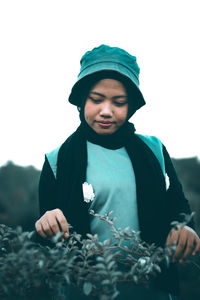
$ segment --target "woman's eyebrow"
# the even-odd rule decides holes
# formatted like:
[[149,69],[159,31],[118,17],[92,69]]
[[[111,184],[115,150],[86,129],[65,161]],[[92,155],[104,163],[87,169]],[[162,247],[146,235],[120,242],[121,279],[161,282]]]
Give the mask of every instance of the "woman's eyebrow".
[[90,94],[94,94],[102,97],[104,97],[106,96],[100,93],[91,91]]
[[126,95],[120,95],[112,97],[114,99],[122,98],[126,98],[127,100],[128,96]]
[[[116,95],[118,96],[113,96],[112,99],[124,98],[128,98],[127,95]],[[94,94],[102,97],[104,97],[106,96],[100,93],[91,91],[90,94]]]

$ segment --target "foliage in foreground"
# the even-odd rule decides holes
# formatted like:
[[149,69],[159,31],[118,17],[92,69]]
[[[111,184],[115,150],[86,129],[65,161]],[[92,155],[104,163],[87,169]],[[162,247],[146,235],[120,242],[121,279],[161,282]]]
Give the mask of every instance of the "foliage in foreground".
[[[157,247],[153,244],[149,245],[141,240],[138,232],[133,231],[128,228],[123,229],[117,229],[114,225],[114,221],[111,217],[111,213],[101,216],[91,211],[93,215],[110,225],[115,243],[110,239],[100,243],[97,235],[88,234],[87,239],[83,239],[80,234],[72,232],[67,240],[61,239],[62,234],[58,234],[53,240],[52,247],[40,245],[34,241],[35,232],[22,232],[21,227],[14,230],[4,225],[0,225],[0,298],[3,299],[41,299],[50,299],[50,295],[54,294],[55,299],[67,299],[62,294],[64,289],[66,295],[70,288],[73,287],[90,298],[103,300],[110,299],[115,299],[119,293],[117,285],[121,282],[128,282],[138,284],[148,284],[149,278],[156,275],[161,272],[160,264],[168,266],[170,262],[170,257],[176,246],[163,248]],[[124,241],[129,241],[130,247],[123,246]]]

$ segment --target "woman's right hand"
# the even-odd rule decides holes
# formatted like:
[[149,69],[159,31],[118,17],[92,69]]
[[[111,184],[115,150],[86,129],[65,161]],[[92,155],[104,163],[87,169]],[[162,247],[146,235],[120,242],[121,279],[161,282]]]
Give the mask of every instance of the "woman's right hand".
[[68,238],[69,236],[69,228],[68,223],[63,213],[60,209],[53,209],[55,210],[48,211],[38,220],[36,221],[35,226],[36,230],[41,237],[49,239],[51,238],[60,232],[63,232],[63,236],[64,238]]

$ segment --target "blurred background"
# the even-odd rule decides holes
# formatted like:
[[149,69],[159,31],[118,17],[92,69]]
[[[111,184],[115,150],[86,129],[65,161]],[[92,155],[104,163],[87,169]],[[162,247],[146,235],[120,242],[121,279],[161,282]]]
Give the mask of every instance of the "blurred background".
[[[79,72],[80,58],[86,51],[102,44],[106,44],[123,48],[136,57],[141,70],[140,85],[147,104],[130,119],[134,124],[138,133],[158,136],[168,149],[192,209],[195,213],[196,229],[200,235],[200,168],[199,107],[200,92],[199,85],[200,54],[199,32],[200,24],[198,0],[167,0],[142,0],[138,1],[130,0],[100,0],[76,0],[72,1],[58,0],[9,0],[0,2],[0,109],[1,113],[0,122],[1,138],[0,161],[0,222],[15,227],[20,224],[24,230],[33,230],[35,221],[38,216],[38,182],[45,154],[58,146],[75,130],[79,123],[77,109],[66,101]],[[184,264],[180,269],[182,291],[181,300],[200,298],[200,271],[195,264]]]

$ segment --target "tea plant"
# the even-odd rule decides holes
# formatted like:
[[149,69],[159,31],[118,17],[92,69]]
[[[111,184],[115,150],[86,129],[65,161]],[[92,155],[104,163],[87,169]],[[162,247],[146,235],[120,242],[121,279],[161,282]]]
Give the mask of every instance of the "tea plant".
[[[71,289],[83,294],[92,299],[98,299],[102,300],[115,299],[119,293],[119,283],[142,284],[148,284],[150,277],[158,275],[161,271],[161,265],[169,266],[171,256],[175,248],[175,244],[164,248],[158,247],[154,244],[150,245],[140,239],[140,234],[129,228],[121,229],[115,227],[114,221],[111,217],[112,212],[102,216],[90,211],[92,215],[109,224],[112,232],[113,238],[100,242],[97,235],[87,234],[86,240],[79,234],[75,232],[70,227],[70,236],[67,240],[62,238],[62,233],[57,234],[47,246],[40,243],[36,242],[36,232],[22,232],[22,228],[13,229],[2,224],[0,226],[0,299],[10,300],[13,299],[50,299],[53,294],[55,299],[66,299]],[[186,216],[186,220],[181,223],[175,222],[171,225],[175,227],[179,225],[183,226],[189,221],[192,216]],[[128,241],[129,247],[125,246],[123,241]]]

